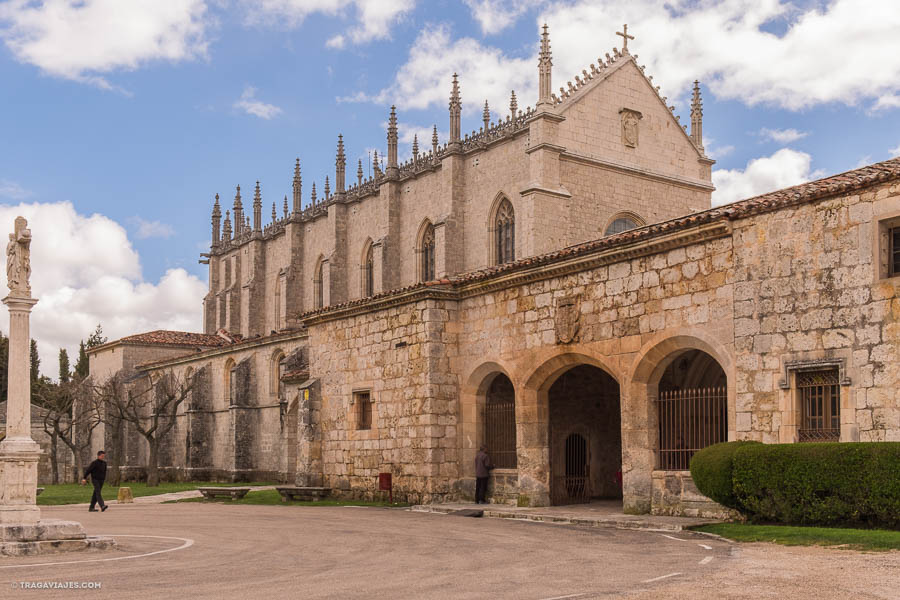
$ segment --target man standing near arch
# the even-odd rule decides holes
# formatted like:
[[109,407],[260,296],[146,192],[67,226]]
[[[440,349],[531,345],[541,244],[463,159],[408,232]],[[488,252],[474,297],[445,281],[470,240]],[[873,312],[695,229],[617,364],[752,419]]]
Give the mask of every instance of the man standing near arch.
[[485,499],[490,472],[494,467],[485,445],[481,445],[475,459],[476,483],[476,489],[475,498],[477,504],[488,503]]

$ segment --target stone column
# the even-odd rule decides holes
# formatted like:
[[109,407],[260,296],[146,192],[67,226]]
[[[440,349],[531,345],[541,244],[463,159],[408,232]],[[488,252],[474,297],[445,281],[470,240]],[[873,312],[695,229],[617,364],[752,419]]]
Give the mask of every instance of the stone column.
[[30,313],[37,300],[32,298],[29,282],[30,268],[30,233],[24,218],[18,217],[7,248],[7,274],[10,293],[2,302],[8,306],[10,317],[7,412],[7,426],[6,437],[0,444],[0,524],[14,524],[29,525],[36,524],[40,518],[40,512],[36,504],[37,468],[40,451],[39,446],[31,437],[30,374],[30,330],[29,323]]

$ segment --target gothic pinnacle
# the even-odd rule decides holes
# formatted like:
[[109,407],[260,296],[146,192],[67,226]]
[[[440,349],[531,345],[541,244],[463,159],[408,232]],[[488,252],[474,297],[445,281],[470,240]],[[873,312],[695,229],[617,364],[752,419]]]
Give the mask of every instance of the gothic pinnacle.
[[510,106],[511,118],[514,119],[517,117],[518,113],[517,100],[516,95],[514,90],[511,91]]
[[220,236],[220,225],[221,213],[218,192],[216,195],[211,217],[212,229],[212,242],[213,248],[219,244]]
[[316,186],[315,182],[312,183],[311,198],[312,206],[316,206]]
[[230,216],[231,214],[230,210],[226,210],[226,213],[223,228],[223,241],[230,241],[232,232],[231,220]]
[[242,201],[240,191],[240,185],[236,185],[236,194],[233,205],[234,225],[234,231],[235,237],[241,237],[244,221],[242,217],[243,210],[242,209]]
[[329,178],[326,174],[325,180],[324,191],[324,195],[326,202],[330,197],[330,189]]
[[543,26],[543,32],[541,38],[541,49],[539,55],[539,95],[538,104],[552,104],[551,92],[552,86],[552,59],[548,29],[546,22]]
[[272,221],[274,224],[277,220],[277,218],[276,203],[273,201],[272,208]]
[[484,131],[487,132],[490,122],[490,111],[488,101],[486,98],[484,105],[483,116]]
[[284,197],[283,211],[283,215],[286,220],[288,216],[288,199],[286,194]]
[[690,137],[702,154],[704,151],[702,133],[702,104],[699,81],[695,79],[693,90],[693,95],[691,105],[691,128]]
[[458,76],[454,72],[453,77],[452,88],[449,105],[450,119],[450,143],[453,144],[460,141],[460,126],[461,104],[461,100],[458,82]]
[[397,124],[396,107],[392,105],[391,108],[387,137],[387,144],[388,150],[386,174],[390,179],[399,175],[398,162],[398,133]]
[[345,156],[342,134],[339,134],[338,138],[338,142],[336,162],[335,185],[337,195],[338,194],[342,194],[345,190],[346,157]]
[[359,160],[358,158],[358,169],[357,173],[358,183],[358,187],[362,186],[363,170],[361,161],[361,157]]
[[255,189],[253,207],[253,231],[261,231],[261,194],[259,181],[257,180]]
[[296,160],[293,179],[293,213],[299,213],[302,211],[302,181],[299,157]]
[[417,134],[414,134],[414,138],[412,146],[412,151],[414,163],[418,163],[419,146],[418,148]]

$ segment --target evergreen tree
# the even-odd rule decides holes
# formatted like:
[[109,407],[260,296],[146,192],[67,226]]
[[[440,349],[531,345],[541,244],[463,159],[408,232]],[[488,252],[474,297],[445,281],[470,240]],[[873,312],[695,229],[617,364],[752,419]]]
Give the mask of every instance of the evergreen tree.
[[77,381],[83,381],[89,374],[89,359],[86,352],[85,342],[82,340],[80,343],[78,356],[74,370],[74,376]]
[[32,385],[39,381],[40,377],[40,360],[37,348],[37,343],[32,338],[30,348],[30,373]]
[[101,324],[97,324],[95,331],[89,336],[87,341],[85,345],[87,349],[90,349],[100,345],[104,344],[108,341],[107,337],[103,335],[103,332]]
[[70,379],[70,363],[66,348],[60,348],[59,353],[59,383],[67,383]]

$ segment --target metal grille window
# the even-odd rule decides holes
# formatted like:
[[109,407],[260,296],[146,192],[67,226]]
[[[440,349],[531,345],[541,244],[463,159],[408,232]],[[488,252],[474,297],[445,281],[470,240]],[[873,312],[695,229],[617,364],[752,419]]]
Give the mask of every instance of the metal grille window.
[[801,420],[798,436],[799,442],[824,441],[840,441],[840,384],[839,373],[837,369],[815,371],[799,371],[796,375],[796,383],[800,398],[801,408]]
[[727,441],[727,393],[725,387],[713,387],[661,391],[658,399],[659,417],[659,435],[658,468],[664,470],[687,470],[694,453],[712,444]]
[[607,228],[604,235],[609,236],[639,227],[639,224],[634,219],[627,217],[619,217],[614,220]]
[[371,397],[369,392],[358,392],[354,394],[355,398],[355,403],[357,407],[357,429],[362,430],[368,430],[372,428],[372,404]]
[[900,275],[900,227],[893,227],[888,231],[889,247],[889,254],[888,275],[892,277]]
[[432,281],[435,277],[435,244],[434,227],[429,224],[422,238],[422,281]]
[[515,392],[512,384],[506,376],[501,374],[494,379],[488,391],[485,406],[485,444],[496,468],[517,468],[516,445]]
[[504,200],[498,209],[495,221],[496,251],[497,265],[515,261],[514,240],[515,220],[513,207],[508,200]]

